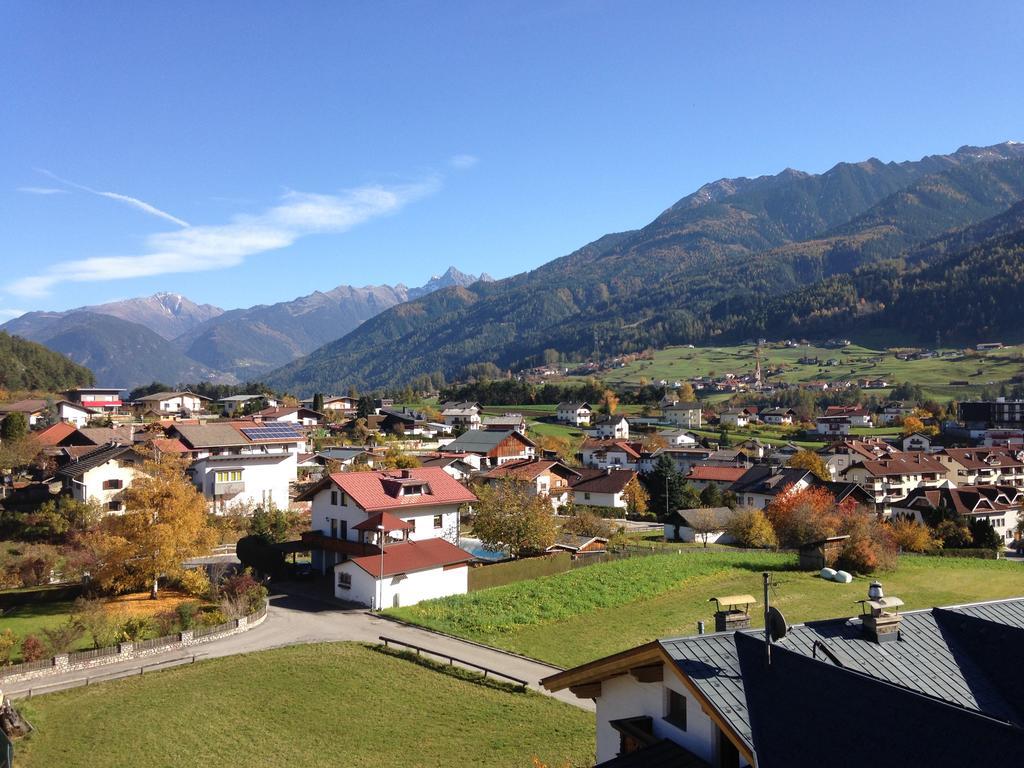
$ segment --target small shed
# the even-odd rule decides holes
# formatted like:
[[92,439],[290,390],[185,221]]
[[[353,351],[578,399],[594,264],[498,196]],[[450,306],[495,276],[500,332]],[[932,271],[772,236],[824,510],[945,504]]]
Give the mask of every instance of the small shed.
[[606,550],[608,539],[602,537],[567,534],[561,534],[552,546],[547,548],[547,553],[563,551],[568,552],[575,556],[581,554],[602,553]]
[[663,522],[665,541],[674,541],[693,542],[707,538],[707,543],[717,543],[726,544],[735,540],[725,532],[729,523],[735,515],[735,511],[727,507],[710,507],[678,510],[665,518]]
[[823,568],[835,566],[849,536],[845,535],[827,537],[822,540],[807,543],[799,547],[799,567],[804,570],[819,570]]

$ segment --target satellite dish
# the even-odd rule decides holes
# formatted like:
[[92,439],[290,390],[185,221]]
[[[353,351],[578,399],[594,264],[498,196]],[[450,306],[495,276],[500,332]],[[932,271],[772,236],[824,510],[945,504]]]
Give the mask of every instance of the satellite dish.
[[785,637],[788,631],[788,627],[782,612],[773,606],[768,609],[766,618],[767,630],[771,641],[775,642]]

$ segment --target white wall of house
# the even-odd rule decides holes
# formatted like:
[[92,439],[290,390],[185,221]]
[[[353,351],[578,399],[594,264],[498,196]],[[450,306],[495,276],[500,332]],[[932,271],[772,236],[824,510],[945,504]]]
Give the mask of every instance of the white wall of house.
[[158,401],[146,401],[151,403],[154,410],[165,412],[175,412],[186,410],[193,412],[197,412],[202,410],[202,399],[194,395],[182,394]]
[[[80,478],[71,484],[72,497],[83,502],[91,500],[97,502],[108,512],[123,512],[123,505],[119,502],[122,491],[131,485],[136,475],[136,470],[132,465],[112,460],[86,471]],[[116,509],[111,505],[116,502]]]
[[[272,503],[283,510],[290,505],[289,484],[297,479],[297,454],[283,446],[273,446],[273,452],[264,453],[208,455],[198,459],[191,466],[192,479],[206,498],[217,506],[239,504],[248,506]],[[218,481],[217,472],[240,472],[240,479],[234,480],[235,475],[223,476],[223,481]],[[227,490],[227,493],[218,494],[217,490]]]
[[[640,716],[651,716],[655,736],[673,741],[714,766],[719,731],[708,715],[703,712],[698,702],[672,671],[665,668],[663,682],[641,683],[630,675],[622,675],[603,681],[601,694],[596,701],[596,754],[598,764],[610,760],[618,754],[620,746],[620,734],[610,723],[616,720]],[[686,697],[686,729],[682,730],[666,721],[670,689]],[[741,756],[740,765],[748,765]]]
[[[382,580],[376,579],[350,560],[334,565],[334,589],[337,598],[373,608],[378,608],[378,599],[384,608],[414,605],[420,601],[457,594],[465,594],[468,590],[468,566],[464,563],[451,566],[434,568],[386,577]],[[347,589],[339,579],[340,574],[347,574],[351,580]]]
[[720,414],[720,424],[733,427],[744,427],[748,425],[749,421],[749,416],[745,413],[727,413],[729,412]]
[[558,409],[556,412],[556,417],[559,422],[583,426],[590,423],[592,412],[588,409],[582,407],[577,409]]
[[680,409],[671,407],[663,411],[664,420],[677,426],[694,429],[701,427],[701,411],[699,408],[695,409]]
[[574,490],[574,503],[577,505],[584,505],[611,508],[617,508],[624,509],[628,506],[623,492],[615,493],[608,493],[590,492]]
[[[366,520],[369,514],[355,503],[353,499],[335,486],[320,490],[314,497],[311,506],[311,528],[330,536],[332,529],[331,520],[337,521],[338,538],[345,538],[350,541],[359,541],[359,532],[353,529],[355,525]],[[399,508],[396,503],[396,508],[388,512],[412,524],[415,528],[408,533],[411,540],[421,540],[433,538],[446,538],[456,544],[459,519],[459,504],[447,504],[416,508]],[[342,520],[348,536],[341,537]],[[401,538],[397,532],[393,538]],[[371,535],[366,541],[373,540]]]
[[86,425],[90,418],[90,414],[83,409],[70,403],[59,403],[57,407],[59,419],[70,423],[77,427],[82,427]]

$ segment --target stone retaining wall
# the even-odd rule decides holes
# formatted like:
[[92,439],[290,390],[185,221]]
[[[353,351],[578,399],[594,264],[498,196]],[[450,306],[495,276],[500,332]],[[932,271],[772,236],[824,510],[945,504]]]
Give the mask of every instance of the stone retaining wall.
[[52,658],[52,666],[20,673],[5,674],[0,667],[0,685],[50,677],[61,674],[100,667],[121,662],[143,659],[174,651],[187,649],[213,641],[244,632],[262,623],[266,618],[267,611],[265,606],[261,611],[235,620],[235,626],[222,632],[195,638],[191,629],[177,634],[177,640],[152,648],[136,651],[132,642],[118,644],[118,652],[97,658],[71,663],[68,654],[61,654]]

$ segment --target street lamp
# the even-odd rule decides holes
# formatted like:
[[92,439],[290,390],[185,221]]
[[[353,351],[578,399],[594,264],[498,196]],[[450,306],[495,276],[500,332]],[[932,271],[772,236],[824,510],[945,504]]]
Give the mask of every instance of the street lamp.
[[377,527],[378,534],[378,542],[380,550],[380,566],[378,594],[378,603],[377,608],[378,612],[382,612],[383,594],[384,564],[384,539],[385,527],[382,521]]

